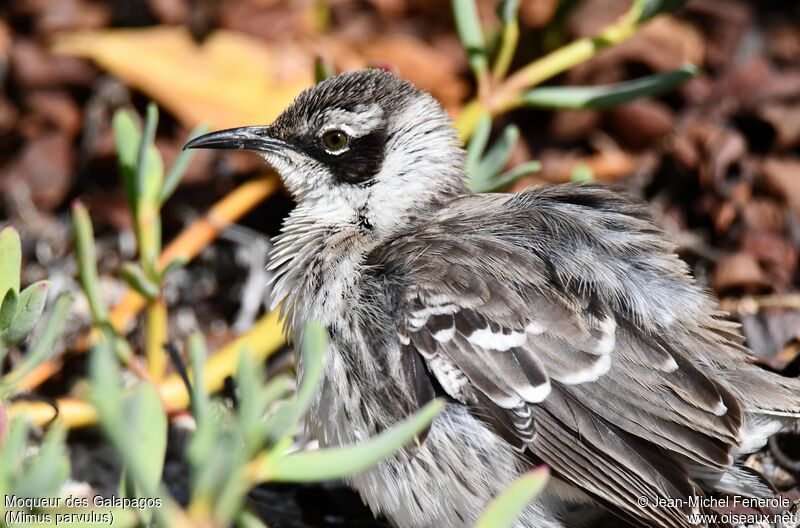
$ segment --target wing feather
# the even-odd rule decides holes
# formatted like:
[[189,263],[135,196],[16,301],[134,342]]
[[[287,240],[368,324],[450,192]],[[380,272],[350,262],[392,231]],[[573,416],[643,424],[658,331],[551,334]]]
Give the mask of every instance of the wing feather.
[[[402,277],[398,280],[397,339],[413,354],[418,354],[443,390],[468,407],[514,447],[531,450],[563,477],[641,527],[688,528],[687,512],[679,508],[640,508],[639,496],[654,501],[700,493],[690,473],[703,466],[713,475],[730,465],[732,452],[740,442],[742,412],[732,392],[699,369],[715,359],[689,360],[696,346],[710,347],[689,332],[661,335],[676,320],[711,330],[728,355],[740,354],[734,329],[715,320],[708,297],[690,285],[684,268],[641,210],[610,192],[571,187],[561,191],[546,189],[512,197],[472,196],[450,206],[433,222],[381,249],[382,253],[371,257],[376,267]],[[652,294],[665,291],[674,293],[657,309]],[[687,314],[704,314],[695,322],[687,322]],[[496,212],[487,222],[487,207]]]

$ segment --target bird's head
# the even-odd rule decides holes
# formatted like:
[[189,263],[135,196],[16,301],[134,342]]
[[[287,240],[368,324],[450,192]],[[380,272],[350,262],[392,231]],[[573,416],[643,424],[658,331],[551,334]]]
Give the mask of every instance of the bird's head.
[[259,152],[277,171],[300,206],[327,216],[342,216],[332,220],[347,221],[356,213],[372,227],[390,229],[438,200],[464,192],[462,151],[455,131],[445,112],[433,97],[392,74],[377,68],[340,74],[307,89],[270,125],[236,128],[206,134],[189,142],[185,148],[246,149]]

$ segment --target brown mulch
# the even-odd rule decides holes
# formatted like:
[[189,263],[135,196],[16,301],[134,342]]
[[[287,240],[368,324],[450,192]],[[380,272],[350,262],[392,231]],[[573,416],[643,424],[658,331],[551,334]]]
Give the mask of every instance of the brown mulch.
[[[702,66],[703,73],[664,98],[640,100],[608,111],[562,111],[520,110],[498,120],[497,128],[511,121],[521,127],[523,140],[513,155],[513,162],[541,159],[543,171],[514,185],[513,191],[534,184],[564,182],[587,170],[597,179],[620,186],[651,203],[653,212],[691,266],[700,284],[716,292],[742,326],[749,346],[770,369],[800,375],[800,285],[797,266],[800,243],[800,3],[786,2],[692,0],[675,15],[656,20],[632,39],[563,74],[556,82],[570,84],[611,83],[692,63]],[[61,33],[87,29],[186,24],[200,41],[217,29],[237,30],[271,43],[310,41],[319,36],[368,52],[371,61],[411,71],[455,112],[473,88],[449,12],[451,3],[441,0],[370,0],[358,2],[331,0],[323,13],[308,6],[309,2],[184,0],[110,2],[87,0],[15,0],[0,7],[0,223],[10,222],[22,232],[25,256],[24,283],[50,276],[58,289],[76,288],[68,209],[73,198],[87,202],[97,229],[101,269],[108,277],[131,253],[130,223],[116,167],[110,120],[115,108],[132,105],[141,112],[148,99],[85,60],[50,53],[50,41]],[[255,266],[252,250],[276,232],[292,201],[280,194],[242,220],[242,229],[227,234],[171,280],[167,288],[177,338],[200,327],[213,344],[225,341],[242,323],[242,288]],[[340,526],[379,526],[354,498],[338,486],[266,487],[254,493],[251,500],[273,527]],[[626,8],[626,0],[586,0],[564,16],[555,0],[523,1],[521,45],[516,60],[519,65],[574,37],[593,34]],[[257,158],[243,153],[200,154],[164,212],[164,239],[168,240],[220,196],[259,171]],[[789,494],[797,495],[797,471],[780,462],[800,455],[775,444],[749,461]],[[188,132],[176,118],[162,111],[157,143],[169,165]],[[98,470],[88,448],[97,441],[91,434],[73,435],[75,477],[87,479]],[[81,358],[67,355],[64,370],[40,389],[50,397],[62,393],[84,372]],[[88,307],[78,301],[78,315],[70,324],[72,339],[88,321]],[[113,299],[123,285],[108,278],[103,290]],[[481,16],[493,20],[494,1],[481,1]],[[111,461],[104,468],[112,484],[117,470]],[[344,65],[357,66],[353,57],[337,57]]]

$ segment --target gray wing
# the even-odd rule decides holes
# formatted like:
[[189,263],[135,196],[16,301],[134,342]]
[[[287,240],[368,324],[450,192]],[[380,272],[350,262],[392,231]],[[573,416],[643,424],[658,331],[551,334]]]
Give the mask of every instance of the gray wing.
[[[684,510],[640,508],[637,501],[643,495],[651,501],[700,494],[690,475],[691,467],[722,469],[730,465],[742,418],[736,398],[690,362],[691,344],[684,335],[675,344],[667,328],[676,321],[707,311],[707,298],[689,283],[685,270],[661,240],[643,212],[608,191],[590,187],[570,187],[515,196],[478,196],[464,199],[412,237],[398,241],[381,259],[403,269],[404,282],[396,333],[407,358],[422,357],[429,372],[450,396],[466,405],[517,448],[531,450],[561,476],[641,526],[690,527]],[[695,324],[714,324],[712,319]]]

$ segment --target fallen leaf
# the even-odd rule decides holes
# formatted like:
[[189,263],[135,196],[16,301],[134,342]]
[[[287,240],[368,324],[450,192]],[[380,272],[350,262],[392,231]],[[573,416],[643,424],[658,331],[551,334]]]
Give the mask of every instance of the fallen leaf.
[[36,22],[35,27],[36,33],[41,36],[48,36],[59,32],[92,29],[97,29],[109,25],[111,21],[111,6],[101,3],[78,0],[61,0],[54,2],[47,0],[29,0],[24,4],[35,5],[34,9],[38,12],[34,18]]
[[48,126],[55,126],[71,135],[76,135],[81,131],[82,119],[81,111],[73,98],[63,90],[35,90],[25,95],[24,100],[27,106],[40,118],[44,120]]
[[607,149],[600,152],[585,156],[579,156],[556,150],[545,150],[539,157],[542,163],[542,168],[536,177],[552,183],[565,182],[570,181],[576,169],[583,167],[591,174],[593,179],[599,181],[613,181],[631,175],[639,165],[640,158],[628,152],[617,149]]
[[543,28],[551,21],[561,3],[556,0],[535,0],[520,3],[519,12],[519,18],[524,26],[534,28]]
[[459,73],[457,61],[453,61],[450,55],[423,41],[406,35],[394,34],[371,39],[362,45],[341,39],[321,39],[315,46],[319,53],[332,58],[338,69],[347,70],[364,67],[369,64],[386,64],[401,77],[409,80],[417,86],[429,92],[440,101],[449,112],[455,113],[463,102],[469,90]]
[[700,179],[707,187],[716,189],[721,195],[728,195],[740,182],[749,180],[752,170],[749,162],[747,144],[745,138],[739,131],[725,128],[718,128],[709,135],[704,142],[706,157],[700,168]]
[[713,216],[714,231],[721,234],[727,233],[737,216],[737,210],[735,204],[731,201],[724,201],[718,208]]
[[[788,344],[800,337],[800,312],[796,310],[766,309],[756,313],[740,315],[742,330],[746,337],[748,346],[756,355],[762,358],[773,358]],[[778,363],[776,367],[785,366]]]
[[62,132],[54,132],[27,142],[24,147],[15,168],[5,184],[12,186],[24,185],[28,187],[33,202],[42,210],[52,210],[62,203],[68,194],[71,184],[74,159],[72,137]]
[[763,96],[771,83],[772,72],[770,64],[762,57],[756,57],[733,68],[716,81],[714,93],[716,99],[715,103],[720,106],[727,107],[728,112],[734,112],[742,107],[753,103]]
[[190,15],[190,9],[188,0],[147,0],[147,5],[156,17],[161,23],[174,25],[187,23]]
[[746,231],[743,237],[740,249],[750,254],[758,260],[771,278],[771,282],[782,289],[790,286],[797,268],[798,255],[797,250],[791,242],[779,234],[765,231]]
[[792,208],[796,214],[800,214],[800,159],[796,158],[767,158],[763,163],[761,167],[763,176],[768,187],[784,199]]
[[800,31],[795,25],[785,22],[769,32],[767,39],[766,46],[768,51],[773,57],[786,62],[797,62],[800,55]]
[[744,291],[750,293],[757,293],[771,291],[771,286],[755,257],[747,252],[737,252],[726,256],[718,263],[713,279],[713,288],[721,294],[737,291]]
[[64,84],[69,85],[90,86],[96,77],[96,73],[90,65],[76,58],[70,57],[60,57],[51,55],[35,41],[23,38],[16,38],[11,53],[11,68],[12,78],[18,83],[26,88],[41,87],[63,87]]
[[323,38],[295,43],[270,44],[237,32],[222,30],[214,32],[201,45],[195,42],[185,27],[156,27],[148,29],[132,29],[74,33],[57,39],[54,48],[55,52],[90,58],[128,84],[144,92],[164,106],[188,127],[207,122],[215,129],[272,122],[297,94],[313,83],[313,56],[320,53],[334,57],[340,70],[362,68],[370,63],[383,62],[390,64],[400,75],[432,93],[448,110],[455,111],[469,91],[448,55],[414,37],[391,35],[371,40],[368,45],[357,46],[342,39]]
[[762,119],[772,126],[776,135],[775,140],[776,146],[780,149],[786,149],[794,146],[800,143],[800,105],[796,104],[769,103],[761,107],[759,114]]
[[742,218],[746,226],[754,230],[767,231],[777,233],[781,233],[785,230],[787,225],[785,212],[782,206],[772,199],[756,197],[742,204],[741,208]]
[[729,0],[722,2],[715,0],[692,0],[685,8],[705,36],[707,63],[715,67],[726,65],[731,61],[734,55],[740,48],[742,36],[752,25],[754,15],[752,7],[742,0]]
[[643,149],[654,145],[672,131],[674,119],[672,110],[663,102],[653,99],[641,99],[610,110],[606,113],[605,118],[618,139],[628,146],[635,149]]
[[16,128],[19,117],[19,112],[14,104],[4,97],[0,97],[0,136],[7,138]]
[[[643,65],[651,72],[660,72],[676,69],[688,63],[699,65],[703,64],[705,55],[705,44],[702,35],[694,26],[673,16],[665,15],[657,18],[647,24],[631,39],[617,46],[608,49],[570,70],[567,75],[570,84],[603,84],[615,82],[630,78],[630,73],[625,66],[634,65],[638,73]],[[581,20],[576,32],[580,35],[593,35],[596,21]],[[613,1],[614,8],[602,7],[605,2],[600,2],[598,9],[605,10],[604,18],[617,7],[618,1]],[[591,27],[592,31],[586,30],[583,25]]]
[[165,107],[188,127],[207,122],[215,129],[272,122],[300,91],[312,83],[312,57],[300,47],[291,45],[273,46],[244,35],[228,31],[215,31],[201,44],[195,43],[185,27],[155,27],[148,29],[132,29],[82,32],[65,35],[57,39],[54,46],[54,52],[90,58],[128,84],[141,90]]
[[562,111],[554,112],[548,127],[550,137],[557,141],[568,142],[575,142],[585,137],[600,124],[602,116],[601,112],[592,110],[566,110]]

